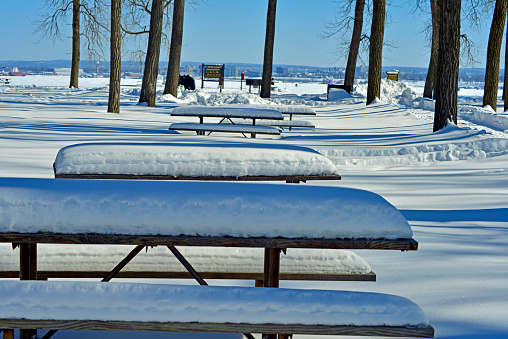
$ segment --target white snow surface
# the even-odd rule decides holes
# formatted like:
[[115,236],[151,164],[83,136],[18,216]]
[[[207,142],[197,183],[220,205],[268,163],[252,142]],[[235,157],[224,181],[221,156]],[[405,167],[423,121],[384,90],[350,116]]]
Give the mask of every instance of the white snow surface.
[[120,144],[110,143],[91,143],[67,146],[61,149],[55,158],[55,174],[121,174],[144,175],[189,176],[229,176],[233,177],[248,176],[314,175],[333,175],[338,174],[338,170],[330,160],[310,148],[268,147],[235,147],[231,145],[215,146],[205,146],[174,144],[169,143],[165,144],[127,143]]
[[194,286],[146,284],[80,282],[27,282],[1,281],[0,286],[0,293],[3,297],[0,318],[45,320],[49,319],[70,320],[92,320],[113,321],[227,323],[329,325],[384,326],[409,326],[419,327],[428,325],[428,319],[416,304],[403,297],[374,293],[243,287]]
[[375,193],[351,188],[219,182],[201,182],[114,180],[43,179],[20,178],[0,178],[0,232],[57,233],[88,233],[138,235],[265,237],[311,238],[344,238],[395,239],[412,237],[411,228],[399,211]]
[[[327,182],[308,182],[304,185],[349,187],[363,189],[377,193],[399,209],[409,222],[419,245],[419,251],[403,253],[392,251],[357,251],[374,269],[378,278],[376,283],[346,282],[281,282],[282,287],[313,289],[337,289],[390,293],[406,297],[417,303],[429,317],[431,325],[436,329],[436,338],[457,339],[504,339],[508,337],[508,288],[507,252],[508,196],[508,134],[502,119],[494,126],[491,118],[503,116],[501,95],[495,112],[482,108],[482,86],[460,83],[457,127],[451,125],[437,133],[433,133],[434,101],[422,98],[423,82],[382,82],[382,102],[367,106],[358,84],[350,98],[331,102],[326,101],[326,83],[275,83],[279,90],[273,93],[271,99],[260,98],[258,94],[240,90],[240,82],[227,81],[221,93],[210,85],[203,89],[180,92],[177,99],[164,100],[160,86],[157,93],[157,107],[138,106],[139,87],[122,87],[121,114],[106,114],[108,97],[107,86],[109,79],[80,79],[80,89],[68,89],[68,77],[11,77],[12,85],[0,86],[0,177],[21,177],[53,178],[52,165],[59,150],[68,145],[93,142],[158,143],[165,142],[201,145],[276,145],[309,147],[329,158],[337,167],[343,180]],[[281,139],[248,139],[236,135],[202,137],[181,135],[167,130],[170,123],[190,121],[188,117],[171,117],[170,112],[173,107],[189,105],[224,105],[232,104],[303,105],[314,109],[318,115],[308,118],[317,129],[284,131]],[[72,331],[61,335],[77,338],[200,338],[239,338],[243,335],[212,335],[157,333],[86,332]],[[251,286],[252,282],[230,281],[209,281],[213,284]],[[2,244],[14,255],[19,256],[19,250],[12,250],[10,244]],[[320,336],[296,336],[294,338],[324,338]],[[182,279],[180,283],[195,284]],[[466,113],[474,113],[474,120]]]

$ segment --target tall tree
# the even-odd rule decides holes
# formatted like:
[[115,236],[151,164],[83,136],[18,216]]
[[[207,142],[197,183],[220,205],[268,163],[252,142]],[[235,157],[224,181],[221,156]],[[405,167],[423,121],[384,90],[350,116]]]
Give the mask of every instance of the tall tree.
[[484,94],[483,99],[483,106],[490,105],[495,110],[497,110],[497,104],[498,88],[500,65],[501,47],[502,43],[507,12],[507,0],[496,0],[492,23],[490,31],[487,53]]
[[80,0],[73,0],[73,8],[72,31],[72,60],[71,65],[70,84],[69,88],[78,88],[79,75],[80,55]]
[[81,56],[81,37],[84,37],[84,43],[89,55],[90,59],[95,58],[102,54],[102,42],[104,39],[105,26],[101,24],[102,8],[102,0],[44,0],[42,7],[42,12],[38,14],[38,18],[35,22],[36,28],[36,32],[41,35],[41,40],[49,38],[53,40],[61,40],[66,36],[62,34],[61,27],[66,21],[68,13],[72,11],[72,50],[71,73],[69,88],[78,88],[79,82],[79,67]]
[[382,52],[384,35],[385,19],[385,14],[386,0],[373,0],[373,13],[370,38],[369,61],[368,79],[367,100],[367,105],[380,96],[380,95],[382,64]]
[[145,60],[143,77],[139,103],[147,103],[150,107],[155,107],[156,94],[156,90],[158,71],[161,41],[162,31],[162,26],[164,6],[163,0],[153,0],[152,3],[149,34],[147,51]]
[[365,0],[356,0],[355,12],[353,32],[350,45],[344,80],[344,85],[348,86],[352,89],[353,87],[356,67],[360,44],[362,36],[363,22],[363,16],[364,10]]
[[427,75],[424,88],[423,97],[431,98],[432,100],[435,88],[437,73],[439,46],[439,5],[442,0],[430,0],[431,7],[432,27],[432,32],[431,53]]
[[120,113],[120,91],[121,69],[121,0],[111,0],[111,30],[110,53],[110,82],[109,91],[108,112],[115,113]]
[[448,124],[448,121],[453,121],[456,125],[457,121],[457,102],[458,82],[460,51],[460,38],[461,0],[448,0],[440,2],[440,25],[438,67],[438,76],[436,85],[435,100],[434,132],[440,130]]
[[275,32],[275,26],[276,12],[277,0],[269,0],[268,3],[266,31],[265,43],[264,52],[263,71],[260,96],[263,98],[270,98],[273,61],[274,40]]
[[170,51],[169,58],[168,69],[165,86],[164,94],[170,94],[175,97],[177,97],[179,77],[180,73],[179,72],[180,66],[183,35],[184,11],[185,0],[174,0],[173,20]]
[[[504,107],[505,113],[508,109],[508,86],[506,85],[508,80],[508,48],[505,47],[505,56],[504,77],[503,93]],[[505,46],[508,46],[508,27],[507,25],[507,29]]]

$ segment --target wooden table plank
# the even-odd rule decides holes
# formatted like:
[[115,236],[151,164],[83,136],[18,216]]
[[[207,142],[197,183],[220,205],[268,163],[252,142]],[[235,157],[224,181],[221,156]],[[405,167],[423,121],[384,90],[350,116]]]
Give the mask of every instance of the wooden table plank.
[[285,248],[319,248],[340,249],[413,250],[418,250],[418,243],[413,239],[385,240],[387,239],[322,239],[300,238],[253,238],[231,237],[168,236],[146,235],[120,235],[98,234],[59,234],[37,233],[0,233],[0,242],[13,243],[17,244],[26,243],[84,244],[97,244],[142,245],[149,246],[154,245],[197,246],[240,247]]
[[67,330],[89,330],[112,331],[146,331],[179,332],[224,333],[242,333],[246,332],[257,333],[284,333],[318,335],[382,336],[387,337],[409,337],[434,338],[434,329],[430,326],[419,328],[380,326],[335,326],[313,325],[280,324],[204,323],[181,323],[159,322],[111,321],[84,321],[62,320],[37,320],[15,319],[0,319],[0,327],[9,328],[29,328]]

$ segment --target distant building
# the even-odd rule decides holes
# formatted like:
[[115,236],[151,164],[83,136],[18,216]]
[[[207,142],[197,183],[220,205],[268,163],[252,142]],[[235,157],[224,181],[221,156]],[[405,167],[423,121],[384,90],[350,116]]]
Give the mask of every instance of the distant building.
[[277,67],[276,72],[279,75],[288,75],[289,73],[288,68],[284,67]]
[[239,75],[239,73],[238,68],[228,67],[224,69],[224,76],[227,77],[238,77]]

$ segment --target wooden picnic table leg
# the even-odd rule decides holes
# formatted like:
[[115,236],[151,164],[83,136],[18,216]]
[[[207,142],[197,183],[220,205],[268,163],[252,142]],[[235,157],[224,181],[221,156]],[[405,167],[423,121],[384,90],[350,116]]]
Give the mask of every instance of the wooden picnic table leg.
[[[20,280],[37,280],[37,243],[24,243],[20,245]],[[37,329],[20,329],[20,339],[37,339]],[[31,307],[28,304],[27,307]]]
[[[280,255],[281,249],[273,248],[265,248],[264,265],[264,281],[263,286],[266,288],[279,288],[279,279],[280,259]],[[262,339],[278,339],[278,334],[262,334]]]
[[[251,133],[251,138],[256,138],[256,134],[255,133]],[[251,125],[255,126],[256,124],[255,125],[256,120],[257,119],[253,118],[253,124]]]
[[5,329],[1,330],[3,331],[3,339],[14,339],[14,330],[12,329]]
[[[280,256],[282,249],[274,248],[265,248],[264,276],[264,281],[262,286],[270,288],[278,288],[280,279]],[[287,339],[293,336],[289,334],[263,334],[262,337],[264,339]],[[258,286],[258,282],[256,282],[256,286]]]

